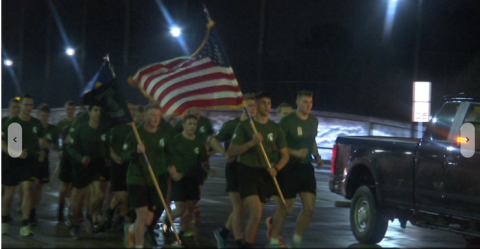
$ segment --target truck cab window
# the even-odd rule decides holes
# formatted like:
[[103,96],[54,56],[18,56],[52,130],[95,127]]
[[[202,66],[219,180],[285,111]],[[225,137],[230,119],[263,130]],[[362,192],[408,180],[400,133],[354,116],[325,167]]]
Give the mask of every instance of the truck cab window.
[[432,139],[437,140],[447,140],[450,132],[450,129],[452,125],[454,118],[460,105],[460,103],[446,103],[444,105],[439,113],[433,120],[432,135]]
[[474,122],[480,122],[480,103],[471,103],[466,113],[463,123]]

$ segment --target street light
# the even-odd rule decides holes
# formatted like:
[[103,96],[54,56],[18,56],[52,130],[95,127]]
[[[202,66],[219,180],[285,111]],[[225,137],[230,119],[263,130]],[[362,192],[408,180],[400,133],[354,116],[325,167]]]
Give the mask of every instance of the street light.
[[9,59],[5,59],[7,60],[4,60],[4,65],[9,67],[13,65],[13,61]]
[[175,37],[179,37],[181,34],[181,29],[177,27],[173,26],[175,27],[171,27],[170,31],[171,35]]
[[65,53],[69,56],[73,56],[75,54],[75,50],[72,48],[67,48],[65,51]]

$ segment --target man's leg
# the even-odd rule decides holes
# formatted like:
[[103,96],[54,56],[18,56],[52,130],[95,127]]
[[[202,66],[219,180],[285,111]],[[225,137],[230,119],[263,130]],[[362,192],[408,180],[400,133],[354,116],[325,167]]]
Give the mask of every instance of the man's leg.
[[4,234],[8,233],[8,218],[9,212],[13,199],[14,194],[16,189],[16,186],[4,186],[4,194],[2,197],[2,234]]
[[293,238],[293,242],[296,247],[301,246],[302,238],[302,237],[310,222],[312,217],[315,206],[316,195],[312,193],[308,192],[301,192],[299,194],[301,198],[303,208],[299,215],[297,220],[296,231]]
[[[28,226],[28,223],[32,206],[33,202],[33,182],[31,181],[22,181],[20,184],[23,192],[22,207],[22,229],[23,229]],[[28,231],[24,233],[26,234],[30,233]]]
[[66,198],[70,197],[71,193],[71,187],[72,183],[70,183],[62,182],[62,184],[59,190],[59,194],[58,203],[59,207],[58,211],[57,218],[59,221],[63,221],[63,211],[65,207],[65,202]]
[[79,237],[79,219],[82,215],[81,216],[82,210],[82,205],[84,201],[88,198],[88,186],[86,186],[82,188],[78,188],[74,187],[72,191],[70,208],[69,209],[69,217],[71,224],[71,230],[70,232],[74,239],[80,238]]
[[105,198],[105,192],[106,182],[97,180],[99,181],[93,181],[90,185],[90,195],[91,193],[90,200],[90,212],[88,213],[91,217],[95,226],[98,225],[98,215],[100,212],[102,204]]
[[249,211],[249,218],[246,225],[245,230],[245,242],[246,242],[251,245],[255,242],[255,238],[257,233],[259,224],[261,219],[264,204],[262,204],[258,195],[251,195],[244,198],[244,201]]
[[279,243],[279,238],[287,216],[292,210],[295,203],[295,199],[287,199],[285,200],[288,211],[286,210],[284,205],[280,198],[277,196],[273,196],[276,208],[273,217],[272,231],[272,235],[270,240],[270,244],[274,245],[278,245]]
[[135,208],[136,214],[136,220],[134,224],[135,244],[136,247],[143,248],[144,231],[147,220],[149,214],[148,207],[144,206],[145,207]]
[[233,209],[229,218],[229,221],[231,216],[231,229],[229,230],[233,230],[233,232],[235,240],[239,240],[243,239],[243,224],[242,224],[244,209],[245,211],[245,204],[243,200],[241,198],[239,192],[229,192],[230,197],[232,204]]

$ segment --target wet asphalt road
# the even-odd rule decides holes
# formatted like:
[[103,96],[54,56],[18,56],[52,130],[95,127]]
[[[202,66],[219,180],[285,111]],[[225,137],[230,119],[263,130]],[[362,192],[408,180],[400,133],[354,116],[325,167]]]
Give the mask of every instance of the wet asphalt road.
[[[305,248],[463,248],[476,246],[467,246],[462,237],[452,233],[415,227],[408,223],[406,229],[402,229],[398,221],[391,222],[384,240],[376,245],[367,245],[358,243],[352,234],[349,222],[349,209],[334,207],[335,201],[344,201],[343,197],[329,192],[328,185],[329,165],[325,165],[325,169],[315,171],[318,189],[317,194],[316,207],[311,224],[304,235],[303,244]],[[104,232],[92,235],[86,233],[85,228],[81,226],[81,240],[74,240],[70,238],[67,225],[56,221],[57,198],[60,181],[56,178],[49,189],[44,186],[41,204],[38,208],[37,213],[39,219],[38,224],[34,229],[34,236],[25,238],[19,236],[21,217],[19,213],[15,211],[16,198],[11,213],[14,220],[10,226],[8,235],[2,235],[1,240],[2,247],[57,248],[122,248],[123,232]],[[224,159],[218,155],[210,158],[211,167],[217,171],[216,177],[207,179],[199,204],[201,212],[199,220],[194,227],[196,238],[187,238],[183,241],[184,245],[190,248],[211,248],[217,246],[213,234],[214,229],[223,226],[231,210],[230,200],[225,192]],[[274,212],[275,206],[271,201],[266,206],[256,239],[255,247],[264,249],[267,244],[265,219]],[[291,241],[295,225],[296,218],[301,209],[300,200],[297,196],[297,202],[291,214],[288,218],[282,233],[286,242]],[[53,173],[56,162],[56,153],[51,153],[51,173]],[[165,248],[162,234],[156,239],[160,246]],[[229,236],[228,246],[234,246],[233,234]],[[175,224],[178,226],[178,219]]]

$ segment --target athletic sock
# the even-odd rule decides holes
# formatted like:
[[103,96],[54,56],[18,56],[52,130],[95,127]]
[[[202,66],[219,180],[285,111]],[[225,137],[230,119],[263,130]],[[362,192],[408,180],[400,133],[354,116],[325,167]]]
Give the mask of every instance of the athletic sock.
[[293,239],[293,243],[296,244],[301,244],[302,242],[302,236],[298,235],[299,234],[294,234]]
[[271,238],[270,240],[270,244],[273,245],[279,245],[279,239],[277,238]]
[[135,230],[133,229],[135,229],[135,225],[133,224],[128,227],[128,232],[132,234],[134,234]]

